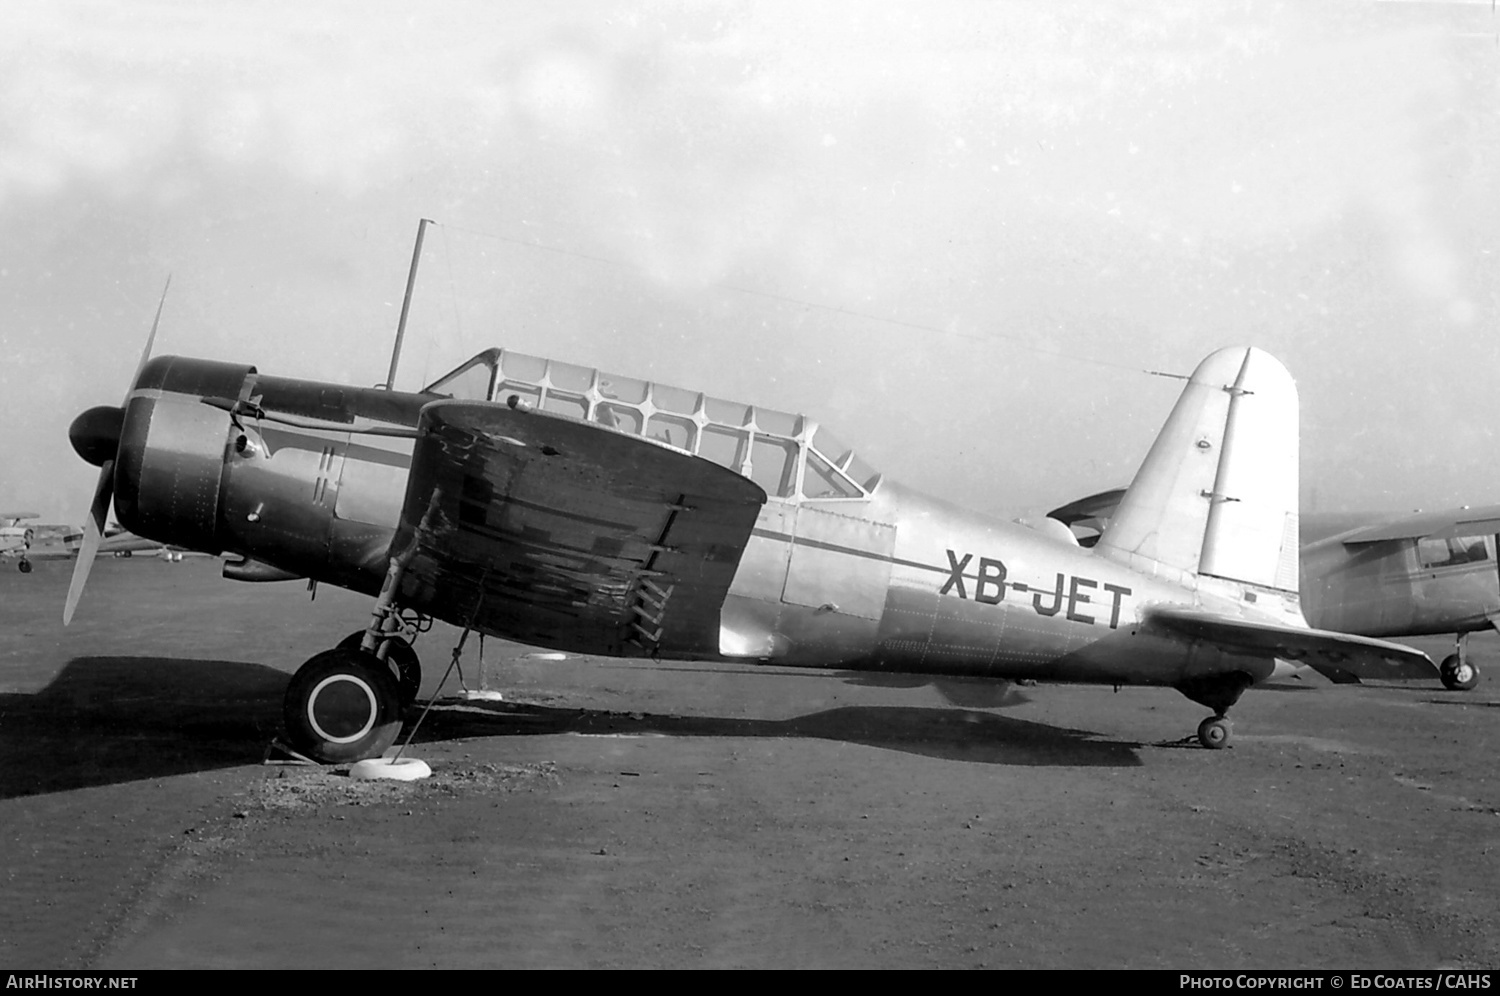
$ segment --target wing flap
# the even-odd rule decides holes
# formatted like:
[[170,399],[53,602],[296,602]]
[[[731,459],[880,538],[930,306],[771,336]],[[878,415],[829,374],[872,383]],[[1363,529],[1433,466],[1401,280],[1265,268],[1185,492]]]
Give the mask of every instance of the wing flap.
[[1228,616],[1189,606],[1166,605],[1149,607],[1144,614],[1147,625],[1213,644],[1229,651],[1264,654],[1304,664],[1337,681],[1334,672],[1365,678],[1390,679],[1415,679],[1438,678],[1438,670],[1425,653],[1403,645],[1382,640],[1327,631],[1293,627],[1271,622]]
[[403,582],[403,602],[461,624],[472,619],[476,627],[514,639],[584,652],[627,656],[716,653],[719,645],[720,611],[766,492],[734,471],[652,441],[563,416],[483,402],[444,400],[423,407],[401,523],[392,550],[411,551]]

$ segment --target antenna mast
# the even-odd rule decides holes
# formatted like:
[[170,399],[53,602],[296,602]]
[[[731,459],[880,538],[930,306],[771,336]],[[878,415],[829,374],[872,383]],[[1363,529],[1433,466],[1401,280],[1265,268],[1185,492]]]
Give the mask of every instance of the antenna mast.
[[412,260],[401,311],[387,379],[384,386],[386,390],[393,390],[395,378],[419,264],[426,227],[434,222],[423,217],[419,222]]

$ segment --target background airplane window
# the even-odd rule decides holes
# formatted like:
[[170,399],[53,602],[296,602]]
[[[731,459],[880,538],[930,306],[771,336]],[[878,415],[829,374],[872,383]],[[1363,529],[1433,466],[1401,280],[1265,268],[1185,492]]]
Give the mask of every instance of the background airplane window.
[[796,457],[797,449],[796,444],[790,441],[760,436],[756,436],[752,446],[752,460],[751,479],[772,497],[787,497],[791,495],[795,481]]
[[1445,539],[1433,538],[1424,538],[1418,541],[1418,556],[1422,567],[1429,568],[1449,566],[1482,561],[1489,558],[1483,537],[1454,537]]

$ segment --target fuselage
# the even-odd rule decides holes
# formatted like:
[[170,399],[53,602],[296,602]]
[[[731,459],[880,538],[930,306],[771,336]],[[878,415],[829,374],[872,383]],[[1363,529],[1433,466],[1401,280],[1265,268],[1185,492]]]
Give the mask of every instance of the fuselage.
[[1408,538],[1346,544],[1342,538],[1356,529],[1392,518],[1387,514],[1352,514],[1307,518],[1313,539],[1301,547],[1301,584],[1303,609],[1309,623],[1315,627],[1376,637],[1457,633],[1488,628],[1500,613],[1500,577],[1494,536]]
[[[747,429],[744,450],[762,460],[786,458],[780,480],[743,468],[768,494],[723,607],[720,658],[931,674],[1172,685],[1234,665],[1258,680],[1270,674],[1272,661],[1257,657],[1230,662],[1220,649],[1155,633],[1141,622],[1141,609],[1155,603],[1213,604],[1231,613],[1246,613],[1242,589],[1216,593],[1209,578],[1188,588],[1145,575],[1053,535],[956,507],[889,480],[852,471],[850,455],[820,455],[823,437],[815,423],[785,421],[780,437]],[[246,366],[162,356],[145,366],[125,410],[115,502],[120,524],[143,537],[204,552],[240,554],[286,573],[375,595],[386,575],[390,544],[400,520],[419,411],[438,397],[260,375]],[[709,433],[731,431],[705,418],[708,408],[699,395],[697,423],[642,400],[639,416],[622,401],[599,402],[597,372],[576,413],[539,408],[538,417],[577,417],[613,431],[648,431],[653,418],[672,419],[701,436],[686,451],[705,453]],[[1294,596],[1266,590],[1254,611],[1267,618],[1300,623]],[[462,626],[413,592],[403,594],[402,605]],[[748,426],[784,424],[752,413],[743,420]],[[500,398],[493,371],[483,398]],[[492,634],[532,642],[524,631]]]

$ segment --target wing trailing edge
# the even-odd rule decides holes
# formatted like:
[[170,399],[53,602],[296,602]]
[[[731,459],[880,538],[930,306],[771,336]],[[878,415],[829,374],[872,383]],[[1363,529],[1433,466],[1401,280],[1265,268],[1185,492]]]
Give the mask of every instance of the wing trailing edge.
[[1273,622],[1225,615],[1201,608],[1178,605],[1160,605],[1147,608],[1142,615],[1144,626],[1212,644],[1226,651],[1272,656],[1311,667],[1335,681],[1348,674],[1363,678],[1390,679],[1437,679],[1439,671],[1426,654],[1411,647],[1374,638],[1288,626]]

